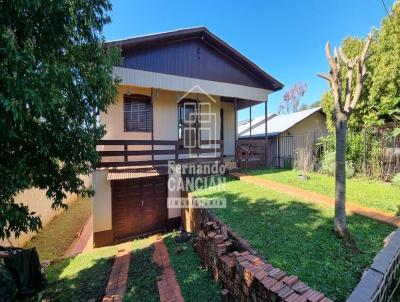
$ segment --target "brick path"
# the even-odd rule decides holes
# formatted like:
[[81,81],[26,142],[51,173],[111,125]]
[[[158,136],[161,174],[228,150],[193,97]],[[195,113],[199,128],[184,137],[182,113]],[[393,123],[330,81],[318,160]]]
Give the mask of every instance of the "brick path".
[[154,246],[153,261],[158,265],[161,270],[161,275],[158,276],[157,280],[157,284],[159,292],[161,302],[183,302],[184,300],[181,294],[179,285],[176,279],[175,273],[170,263],[168,252],[167,248],[163,240],[162,236],[158,235],[152,237]]
[[[237,179],[262,186],[269,189],[280,192],[290,195],[303,198],[314,203],[325,204],[331,206],[335,206],[335,199],[318,193],[312,192],[306,190],[291,186],[279,183],[274,181],[262,179],[257,177],[237,172],[233,172],[229,174]],[[395,227],[400,227],[400,217],[387,212],[382,211],[373,209],[355,204],[350,202],[346,202],[346,211],[351,214],[355,214],[366,217],[391,225]]]
[[131,253],[131,242],[127,242],[118,246],[118,253],[116,256],[109,279],[105,295],[102,302],[119,302],[123,299],[125,292],[127,283]]

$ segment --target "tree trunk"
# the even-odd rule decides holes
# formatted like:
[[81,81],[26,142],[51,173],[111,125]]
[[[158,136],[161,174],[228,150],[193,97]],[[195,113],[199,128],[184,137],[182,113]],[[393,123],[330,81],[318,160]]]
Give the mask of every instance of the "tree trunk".
[[347,131],[347,117],[339,116],[341,117],[337,117],[336,126],[336,163],[335,186],[335,210],[334,229],[337,234],[345,240],[349,240],[349,232],[347,228],[346,219],[345,203],[346,201],[346,170],[345,163]]

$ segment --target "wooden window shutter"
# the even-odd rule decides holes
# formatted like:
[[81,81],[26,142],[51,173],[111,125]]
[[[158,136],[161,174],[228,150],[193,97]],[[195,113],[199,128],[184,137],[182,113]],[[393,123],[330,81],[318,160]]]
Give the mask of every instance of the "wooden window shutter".
[[124,96],[124,131],[127,132],[131,131],[146,132],[151,132],[152,130],[153,111],[152,108],[151,98],[146,96],[136,95],[131,96]]

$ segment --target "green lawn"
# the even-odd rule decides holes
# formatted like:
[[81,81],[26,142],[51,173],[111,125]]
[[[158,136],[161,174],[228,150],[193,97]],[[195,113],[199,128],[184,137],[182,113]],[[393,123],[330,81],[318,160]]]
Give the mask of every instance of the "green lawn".
[[270,263],[288,273],[299,276],[301,280],[317,290],[325,293],[329,298],[344,301],[358,282],[364,269],[370,264],[377,253],[383,246],[383,240],[394,229],[369,219],[358,216],[348,216],[348,227],[359,251],[344,246],[339,238],[332,232],[333,220],[333,209],[314,204],[251,184],[238,181],[229,181],[226,185],[226,190],[217,192],[209,190],[205,191],[199,191],[195,194],[205,197],[222,197],[227,199],[227,209],[213,209],[218,217],[251,243]]
[[90,215],[92,211],[92,203],[90,198],[80,198],[69,206],[68,209],[56,217],[31,240],[23,248],[29,248],[36,247],[41,260],[51,260],[61,258],[65,253],[71,244],[75,237],[77,232],[79,232]]
[[[118,245],[96,249],[92,252],[79,255],[68,259],[58,260],[45,270],[48,280],[45,290],[22,301],[57,301],[61,302],[72,301],[102,301],[114,261],[115,256],[118,251]],[[174,241],[175,233],[165,234],[165,241],[169,252],[171,263],[175,271],[184,297],[186,301],[219,301],[220,288],[207,271],[200,267],[200,261],[197,255],[188,243],[179,244]],[[124,301],[154,302],[159,301],[157,278],[161,271],[152,259],[154,248],[149,237],[132,241],[132,252]],[[183,247],[183,252],[179,254],[175,253],[177,246]]]
[[[221,289],[217,283],[212,278],[211,274],[206,269],[202,268],[200,260],[190,243],[176,243],[175,238],[178,233],[170,233],[163,238],[167,246],[171,263],[175,271],[182,295],[186,301],[201,302],[220,301],[220,293]],[[176,253],[179,248],[180,252]]]
[[153,302],[159,301],[159,297],[157,283],[157,275],[159,274],[159,270],[156,264],[152,261],[152,257],[154,249],[149,238],[137,240],[132,241],[132,253],[128,278],[128,281],[124,298],[124,301],[140,301]]
[[48,284],[45,290],[34,297],[29,301],[87,301],[90,299],[97,301],[101,301],[104,295],[108,280],[117,250],[116,246],[96,249],[96,251],[56,262],[45,270],[48,280]]
[[[400,188],[384,182],[356,178],[347,179],[347,197],[348,201],[360,205],[389,212],[395,215],[400,204]],[[298,176],[300,172],[293,170],[272,169],[274,170],[259,170],[247,171],[251,174],[262,178],[301,188],[307,190],[327,195],[327,196],[334,197],[334,187],[335,181],[333,177],[317,173],[308,173],[310,179],[306,180],[300,179]]]

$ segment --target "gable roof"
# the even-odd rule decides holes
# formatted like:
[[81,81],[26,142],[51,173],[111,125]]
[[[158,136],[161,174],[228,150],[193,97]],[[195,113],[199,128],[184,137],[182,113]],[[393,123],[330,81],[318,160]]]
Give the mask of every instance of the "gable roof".
[[[276,135],[286,131],[313,114],[317,112],[322,112],[322,107],[317,107],[289,114],[277,115],[272,118],[268,120],[267,128],[268,136]],[[252,136],[265,136],[265,117],[259,117],[260,121],[256,124],[252,120]],[[247,123],[247,128],[242,131],[242,133],[238,132],[240,137],[250,137],[250,123]]]
[[270,91],[276,91],[283,88],[283,84],[274,78],[231,46],[219,38],[205,27],[195,27],[193,28],[183,29],[172,31],[148,35],[135,37],[119,40],[110,41],[106,42],[106,45],[121,47],[124,52],[147,49],[157,46],[166,45],[173,43],[196,39],[204,42],[210,45],[214,49],[223,55],[228,60],[234,61],[238,65],[256,78],[264,88]]

